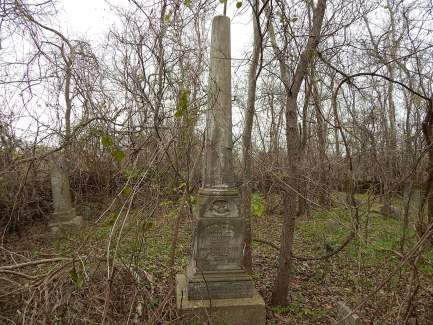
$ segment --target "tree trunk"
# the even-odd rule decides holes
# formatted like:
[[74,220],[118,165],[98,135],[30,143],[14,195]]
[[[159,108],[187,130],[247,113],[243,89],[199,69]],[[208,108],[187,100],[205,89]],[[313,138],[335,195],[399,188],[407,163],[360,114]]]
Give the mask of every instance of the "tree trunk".
[[[283,228],[282,228],[278,268],[277,275],[275,279],[272,294],[272,305],[287,305],[287,299],[289,274],[292,264],[292,250],[296,215],[297,209],[296,194],[286,189],[283,193],[284,215]],[[288,95],[286,106],[286,136],[288,157],[287,174],[285,182],[292,188],[297,189],[298,187],[297,181],[298,177],[298,164],[300,156],[296,106],[296,98]]]
[[[275,54],[279,61],[281,77],[286,89],[286,126],[287,166],[286,183],[293,189],[297,189],[300,152],[300,143],[297,119],[297,100],[301,85],[310,66],[313,60],[315,51],[320,41],[320,33],[326,7],[326,0],[319,0],[313,12],[313,22],[307,43],[305,48],[301,54],[297,64],[291,85],[289,83],[289,75],[284,61],[276,42],[272,24],[270,24],[269,29],[272,44]],[[292,262],[292,249],[295,224],[297,193],[287,189],[283,193],[285,214],[281,236],[278,271],[274,283],[271,302],[273,306],[287,304],[287,299],[289,280],[289,273]],[[267,14],[269,18],[269,10]]]
[[252,239],[251,228],[251,188],[252,152],[252,142],[251,137],[254,117],[256,94],[257,70],[260,53],[261,42],[258,27],[258,0],[255,0],[253,7],[253,26],[254,40],[252,58],[248,78],[248,84],[247,105],[245,115],[245,123],[242,138],[243,161],[242,198],[242,206],[241,204],[242,213],[246,223],[244,260],[243,263],[248,272],[252,272],[252,258],[251,243]]
[[[426,145],[428,154],[427,175],[427,179],[425,189],[425,197],[427,201],[427,225],[420,225],[422,232],[426,231],[433,222],[433,190],[432,192],[433,184],[433,95],[429,101],[427,109],[427,113],[424,119],[423,124],[423,131],[424,137],[426,141]],[[432,246],[433,244],[433,235],[430,239]]]
[[319,154],[319,174],[320,185],[318,193],[318,198],[319,204],[325,207],[330,205],[330,201],[328,187],[328,159],[326,153],[326,131],[324,126],[324,122],[322,114],[322,103],[321,96],[317,88],[317,84],[312,77],[311,79],[315,110],[315,114],[317,125],[318,150]]

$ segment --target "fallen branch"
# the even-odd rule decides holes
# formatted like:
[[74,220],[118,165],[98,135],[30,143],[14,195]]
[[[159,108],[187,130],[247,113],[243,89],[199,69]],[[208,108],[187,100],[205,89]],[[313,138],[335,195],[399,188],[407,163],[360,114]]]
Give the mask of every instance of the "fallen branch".
[[303,257],[297,256],[292,254],[292,257],[297,260],[305,261],[316,260],[320,260],[327,259],[333,256],[334,256],[343,250],[355,236],[354,232],[351,232],[340,247],[326,255],[318,257]]
[[433,222],[429,224],[428,228],[415,245],[411,249],[402,259],[398,265],[392,270],[384,280],[375,287],[373,291],[369,294],[353,309],[351,313],[347,315],[343,318],[339,320],[337,324],[343,324],[344,320],[345,320],[365,305],[377,292],[384,287],[401,268],[414,256],[417,256],[421,254],[422,248],[424,244],[429,238],[433,233]]
[[1,270],[0,268],[0,273],[3,273],[10,274],[18,276],[31,280],[36,280],[37,278],[37,277],[29,275],[24,273],[8,270]]
[[45,259],[33,261],[22,263],[12,265],[4,266],[0,267],[0,271],[11,270],[24,267],[38,265],[43,264],[56,262],[63,261],[71,261],[72,259],[73,258],[68,258],[61,257],[57,258]]
[[[292,257],[297,260],[304,261],[316,260],[320,260],[327,259],[337,254],[343,250],[355,236],[354,232],[351,232],[340,247],[328,254],[323,256],[315,257],[307,257],[297,256],[292,253]],[[279,247],[271,242],[266,241],[261,239],[253,239],[253,242],[261,243],[273,248],[278,251],[279,251]]]
[[253,242],[261,243],[273,248],[278,251],[279,251],[279,247],[271,242],[266,241],[261,239],[253,239]]

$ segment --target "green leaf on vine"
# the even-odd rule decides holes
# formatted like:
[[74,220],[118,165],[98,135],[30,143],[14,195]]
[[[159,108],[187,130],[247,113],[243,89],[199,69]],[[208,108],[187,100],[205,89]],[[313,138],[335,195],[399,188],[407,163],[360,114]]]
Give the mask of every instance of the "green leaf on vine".
[[175,114],[176,117],[179,118],[183,116],[187,111],[188,105],[188,99],[190,92],[187,90],[182,90],[180,96]]
[[125,157],[125,153],[121,150],[120,149],[116,149],[112,151],[111,154],[113,157],[117,162],[121,162]]
[[112,146],[113,144],[113,138],[111,136],[107,135],[103,135],[101,138],[101,142],[104,148],[108,148]]
[[77,288],[79,288],[81,287],[83,283],[83,279],[80,275],[75,266],[75,263],[73,263],[73,267],[71,271],[70,270],[70,275],[72,280]]
[[125,197],[129,197],[132,192],[133,192],[133,188],[130,186],[125,187],[122,191],[122,195]]

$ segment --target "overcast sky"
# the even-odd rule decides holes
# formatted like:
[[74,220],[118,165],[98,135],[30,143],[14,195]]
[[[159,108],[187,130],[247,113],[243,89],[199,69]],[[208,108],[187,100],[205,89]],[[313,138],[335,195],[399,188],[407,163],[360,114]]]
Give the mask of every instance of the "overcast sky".
[[[60,21],[62,24],[62,29],[70,35],[82,35],[86,38],[97,42],[102,40],[103,36],[109,29],[109,27],[117,22],[116,15],[110,8],[110,4],[125,6],[133,5],[127,0],[58,0],[60,12]],[[233,58],[242,58],[245,52],[251,44],[251,31],[252,27],[250,13],[246,7],[242,8],[242,15],[235,7],[236,0],[229,0],[228,16],[232,19],[231,31],[232,55]],[[247,6],[246,1],[242,6]],[[222,13],[222,4],[220,6]]]
[[[60,30],[69,37],[83,38],[90,41],[94,50],[105,41],[105,37],[111,26],[120,22],[110,5],[129,7],[133,5],[127,0],[57,0],[56,3],[59,11],[58,22],[60,25]],[[232,75],[233,85],[243,75],[243,71],[247,66],[247,60],[240,60],[251,54],[251,42],[252,30],[251,15],[245,0],[242,9],[238,11],[235,7],[237,0],[228,0],[229,6],[227,14],[231,19],[231,32],[232,58],[237,59],[232,61]],[[34,121],[37,120],[48,125],[55,117],[49,116],[51,111],[45,109],[45,102],[50,101],[47,99],[43,88],[37,86],[33,88],[33,95],[36,95],[31,105],[20,108],[24,111],[19,112],[20,117],[14,124],[16,131],[22,135],[28,132],[33,133],[35,128]],[[236,126],[240,121],[240,117],[239,108],[233,106],[234,114],[233,121]],[[9,96],[17,98],[18,102],[22,100],[19,96],[20,89],[16,88],[15,93],[9,93]],[[9,55],[3,50],[0,54],[4,56]],[[221,14],[224,6],[219,5]],[[23,46],[21,52],[26,53]]]
[[[118,22],[116,15],[109,5],[118,5],[127,7],[133,5],[127,0],[58,0],[60,12],[60,19],[63,31],[70,35],[82,35],[87,39],[98,43],[102,43],[104,36],[111,26]],[[231,54],[232,58],[237,59],[232,61],[232,88],[247,66],[247,60],[242,60],[251,53],[252,33],[252,23],[251,14],[249,8],[245,7],[247,5],[245,0],[241,10],[237,10],[235,5],[238,0],[228,0],[228,7],[227,14],[231,19]],[[241,117],[241,109],[233,104],[233,114],[234,136],[237,137],[240,131]],[[221,14],[224,6],[220,5],[221,12]]]

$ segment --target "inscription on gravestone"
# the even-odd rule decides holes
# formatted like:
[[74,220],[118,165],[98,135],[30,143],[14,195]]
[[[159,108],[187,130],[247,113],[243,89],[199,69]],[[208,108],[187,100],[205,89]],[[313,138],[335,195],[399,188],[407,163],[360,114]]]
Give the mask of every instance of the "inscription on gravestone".
[[206,293],[205,297],[209,295],[213,297],[213,299],[221,299],[236,298],[251,297],[253,293],[253,287],[249,285],[244,281],[242,282],[233,282],[228,288],[225,282],[211,282],[207,284],[207,286],[205,282],[196,282],[192,284],[189,288],[189,299],[203,299],[203,292]]
[[231,220],[223,221],[219,220],[215,221],[211,220],[204,220],[204,222],[200,223],[198,229],[197,267],[203,271],[213,270],[236,269],[240,269],[239,262],[242,256],[242,249],[241,249],[243,237],[241,233],[242,220]]

